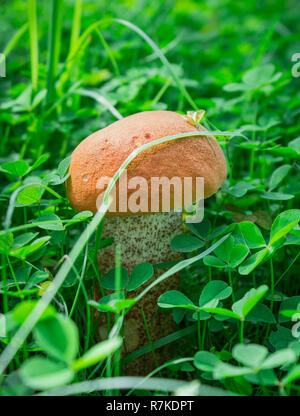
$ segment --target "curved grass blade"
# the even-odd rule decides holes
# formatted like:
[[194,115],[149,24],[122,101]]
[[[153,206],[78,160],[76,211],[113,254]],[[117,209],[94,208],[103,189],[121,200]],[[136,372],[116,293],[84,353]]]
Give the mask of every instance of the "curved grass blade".
[[57,67],[59,58],[61,43],[62,19],[63,2],[60,0],[52,0],[51,10],[50,25],[48,45],[48,62],[47,85],[47,89],[46,104],[49,104],[53,99],[55,88],[55,81],[57,73]]
[[186,100],[192,107],[195,110],[199,110],[196,104],[174,71],[170,63],[161,50],[149,36],[143,31],[135,25],[127,20],[115,18],[107,18],[96,22],[83,32],[77,43],[70,52],[67,58],[67,67],[69,64],[69,62],[74,60],[77,53],[80,49],[83,44],[88,37],[93,31],[97,31],[100,27],[105,28],[115,22],[116,23],[123,25],[129,28],[139,35],[151,48],[162,63],[166,67],[178,88]]
[[92,98],[99,103],[103,105],[110,111],[112,115],[116,117],[118,119],[122,119],[123,117],[113,105],[103,96],[93,91],[88,90],[84,89],[81,89],[75,92],[83,96],[87,96]]
[[193,109],[198,110],[198,107],[184,86],[181,82],[179,78],[173,70],[173,69],[169,62],[161,50],[149,36],[143,31],[138,27],[132,23],[126,20],[116,18],[112,20],[129,28],[135,32],[146,41],[147,44],[152,48],[154,52],[168,70],[178,88],[187,101],[192,107]]
[[[133,159],[141,152],[147,148],[155,145],[164,142],[187,137],[211,135],[213,132],[194,132],[164,137],[142,146],[132,152],[118,170],[112,179],[105,192],[102,203],[98,211],[79,238],[68,256],[66,256],[67,261],[63,262],[51,284],[39,301],[37,305],[25,322],[14,335],[10,342],[6,347],[0,356],[0,376],[4,371],[30,332],[37,322],[40,316],[54,297],[63,283],[81,252],[103,219],[112,201],[110,197],[110,193],[122,173]],[[230,235],[227,234],[209,249],[192,259],[184,260],[169,270],[169,274],[165,273],[160,277],[160,281],[165,279],[177,271],[196,261],[212,251]],[[144,296],[153,286],[152,284],[142,292],[136,300]],[[226,135],[226,133],[221,133],[217,132],[212,134],[219,135]],[[13,208],[12,206],[10,215],[7,217],[11,218]],[[159,283],[158,278],[154,283]],[[8,221],[7,229],[10,223]]]
[[4,58],[5,56],[6,58],[16,45],[19,40],[27,30],[28,28],[28,23],[26,23],[18,30],[9,42],[4,50],[2,55],[0,55],[0,64],[1,64]]

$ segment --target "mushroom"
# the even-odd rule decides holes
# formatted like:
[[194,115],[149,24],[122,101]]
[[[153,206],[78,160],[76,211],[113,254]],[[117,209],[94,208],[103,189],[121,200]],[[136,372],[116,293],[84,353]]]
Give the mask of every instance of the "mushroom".
[[[126,172],[126,187],[122,175],[114,188],[114,212],[107,211],[103,231],[103,237],[114,236],[114,243],[98,252],[98,261],[102,274],[115,267],[115,244],[120,245],[122,264],[130,273],[136,264],[147,262],[154,264],[172,262],[180,259],[180,254],[171,250],[170,241],[174,236],[182,232],[182,216],[184,185],[180,192],[175,193],[175,187],[171,187],[168,197],[169,207],[164,209],[164,197],[162,187],[158,189],[157,213],[150,209],[153,199],[153,178],[181,178],[192,178],[193,182],[189,190],[193,203],[201,197],[194,183],[195,178],[204,178],[204,198],[211,196],[219,189],[226,177],[226,163],[224,155],[216,139],[212,136],[191,136],[158,144],[148,148],[137,155],[128,166]],[[170,111],[150,111],[135,114],[120,120],[94,133],[81,142],[72,153],[69,171],[70,175],[66,185],[70,204],[78,211],[89,210],[95,213],[99,207],[104,190],[108,183],[104,185],[102,179],[112,178],[129,155],[140,146],[166,136],[206,131],[204,127],[190,124],[184,116]],[[179,275],[175,275],[153,287],[126,315],[124,327],[124,341],[127,354],[149,343],[142,314],[143,309],[152,343],[169,334],[172,329],[169,314],[157,313],[157,300],[160,294],[168,290],[179,289]],[[153,369],[156,364],[151,352],[131,362],[127,368],[127,373],[134,375],[142,375]],[[156,351],[156,358],[159,363],[166,358],[164,349]],[[129,189],[130,180],[140,185],[137,198],[137,189]],[[105,322],[101,322],[100,337],[106,337]],[[145,287],[146,283],[140,288],[128,294],[135,297]],[[153,279],[157,278],[164,270],[159,268],[155,272]],[[140,182],[134,179],[139,178]]]

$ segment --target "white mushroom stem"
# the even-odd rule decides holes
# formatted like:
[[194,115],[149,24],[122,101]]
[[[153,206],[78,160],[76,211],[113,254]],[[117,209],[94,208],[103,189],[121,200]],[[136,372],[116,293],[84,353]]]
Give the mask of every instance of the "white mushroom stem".
[[[106,217],[103,230],[103,237],[114,237],[114,243],[98,252],[98,261],[102,275],[111,269],[115,267],[115,249],[117,243],[121,248],[121,266],[127,268],[130,274],[135,265],[144,262],[155,264],[179,260],[181,255],[171,250],[170,241],[176,235],[182,232],[182,214],[177,212],[168,212],[145,215]],[[126,315],[124,330],[124,343],[127,354],[149,343],[142,314],[143,310],[147,323],[152,342],[157,340],[169,334],[172,330],[172,318],[167,313],[158,313],[157,299],[162,293],[179,288],[179,273],[167,279],[151,289]],[[126,370],[131,375],[145,374],[153,369],[156,363],[151,353],[130,363]],[[128,293],[128,297],[134,297],[151,282],[165,271],[165,269],[157,269],[153,278],[138,289]],[[104,339],[107,335],[105,313],[103,315],[99,330],[100,337]],[[157,361],[161,362],[169,358],[164,356],[164,352],[160,350],[155,352]]]

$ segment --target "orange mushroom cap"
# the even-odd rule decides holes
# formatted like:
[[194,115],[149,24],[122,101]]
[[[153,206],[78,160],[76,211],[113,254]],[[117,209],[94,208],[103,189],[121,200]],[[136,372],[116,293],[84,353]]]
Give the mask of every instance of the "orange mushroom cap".
[[[68,198],[72,207],[78,211],[89,210],[95,213],[97,209],[97,198],[107,187],[99,188],[99,179],[107,177],[111,179],[122,164],[131,153],[142,145],[163,137],[202,130],[207,130],[199,124],[198,129],[192,125],[180,114],[169,111],[150,111],[135,114],[117,121],[110,125],[92,134],[80,143],[72,153],[69,171],[70,175],[66,183]],[[190,177],[194,179],[198,177],[204,178],[204,198],[211,196],[220,188],[227,175],[226,162],[223,152],[214,136],[195,136],[173,140],[152,146],[138,154],[127,167],[127,180],[137,177],[144,178],[148,183],[147,197],[149,201],[147,213],[151,213],[151,179],[165,177],[170,179],[175,177],[184,178]],[[171,187],[170,192],[170,209],[179,208]],[[108,215],[131,215],[136,214],[128,209],[124,212],[108,213]],[[194,182],[192,202],[196,202],[198,197]],[[127,199],[134,193],[133,189],[127,189]],[[117,203],[118,208],[119,182],[116,186]]]

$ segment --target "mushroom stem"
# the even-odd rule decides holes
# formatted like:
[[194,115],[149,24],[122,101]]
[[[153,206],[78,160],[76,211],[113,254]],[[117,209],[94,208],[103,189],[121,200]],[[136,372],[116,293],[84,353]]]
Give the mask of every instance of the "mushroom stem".
[[[171,250],[170,245],[171,239],[182,231],[182,214],[178,212],[166,212],[146,215],[106,217],[103,230],[103,237],[114,237],[114,243],[98,252],[98,260],[101,273],[103,274],[115,267],[115,250],[116,244],[120,245],[121,251],[122,267],[128,268],[129,274],[137,264],[145,262],[155,264],[168,262],[180,259],[180,254]],[[124,331],[124,348],[126,353],[130,353],[169,334],[174,324],[169,314],[158,312],[157,299],[165,291],[179,289],[179,273],[152,288],[150,292],[128,311],[125,318]],[[132,375],[145,375],[168,358],[165,349],[161,348],[152,353],[148,353],[130,362],[126,368],[126,373]],[[153,277],[136,290],[127,293],[127,297],[135,297],[151,282],[163,273],[166,269],[156,269]],[[103,340],[107,335],[105,314],[103,314],[98,333]]]

